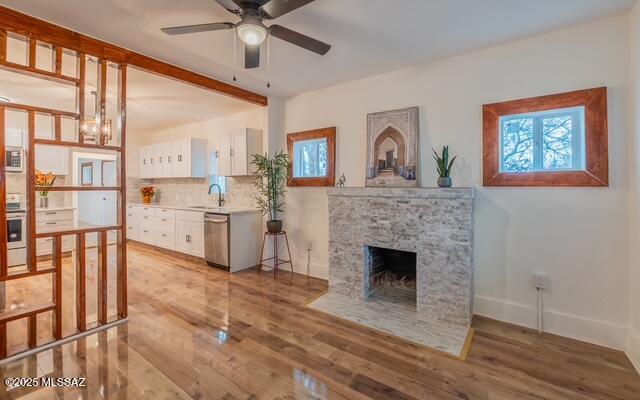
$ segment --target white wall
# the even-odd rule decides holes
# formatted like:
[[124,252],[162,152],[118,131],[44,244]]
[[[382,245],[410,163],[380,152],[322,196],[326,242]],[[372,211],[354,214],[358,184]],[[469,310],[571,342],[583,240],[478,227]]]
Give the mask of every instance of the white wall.
[[[412,106],[420,106],[419,177],[421,186],[434,186],[437,174],[429,151],[447,143],[459,157],[452,175],[456,186],[473,186],[477,188],[475,238],[475,313],[532,327],[536,324],[536,293],[531,282],[532,271],[544,270],[550,278],[550,288],[545,295],[547,331],[620,348],[625,346],[628,309],[627,180],[629,41],[629,17],[623,15],[399,71],[302,94],[287,100],[285,106],[285,132],[291,132],[337,125],[337,175],[346,174],[348,186],[365,186],[366,113]],[[594,87],[609,87],[609,119],[610,187],[605,189],[568,188],[482,188],[481,104]],[[312,266],[315,274],[327,276],[328,266],[327,196],[324,189],[289,188],[284,228],[290,233],[297,268],[304,271],[306,267],[305,240],[313,241]]]
[[640,240],[640,159],[640,101],[640,4],[638,2],[630,15],[631,23],[631,61],[630,66],[631,84],[630,101],[631,109],[630,118],[632,130],[629,159],[631,172],[630,177],[629,206],[630,278],[630,326],[627,344],[628,354],[640,372],[640,248],[638,244]]

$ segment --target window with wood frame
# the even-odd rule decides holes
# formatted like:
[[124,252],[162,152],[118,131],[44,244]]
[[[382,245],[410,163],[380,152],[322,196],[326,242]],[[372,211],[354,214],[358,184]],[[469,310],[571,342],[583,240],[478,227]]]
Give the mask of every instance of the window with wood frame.
[[483,110],[483,186],[548,187],[608,187],[607,88],[597,88],[484,105]]
[[288,152],[290,157],[290,166],[288,176],[288,186],[333,186],[335,182],[335,149],[336,127],[325,128],[295,133],[287,135]]

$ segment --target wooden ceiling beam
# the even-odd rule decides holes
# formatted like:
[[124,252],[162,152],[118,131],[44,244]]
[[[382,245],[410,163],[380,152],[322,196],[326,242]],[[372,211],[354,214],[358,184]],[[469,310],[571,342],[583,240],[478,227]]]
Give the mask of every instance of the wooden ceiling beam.
[[0,29],[16,33],[45,42],[81,53],[85,53],[93,56],[123,65],[131,65],[152,73],[171,78],[205,89],[210,90],[261,106],[266,106],[268,102],[265,96],[247,90],[141,54],[79,33],[13,10],[6,7],[0,6]]

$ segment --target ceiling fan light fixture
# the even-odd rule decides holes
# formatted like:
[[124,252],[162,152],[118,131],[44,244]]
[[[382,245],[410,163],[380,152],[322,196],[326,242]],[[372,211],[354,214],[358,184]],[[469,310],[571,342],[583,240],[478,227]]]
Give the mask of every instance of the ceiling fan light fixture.
[[252,22],[240,22],[236,27],[236,31],[241,40],[246,44],[254,46],[259,45],[265,40],[268,34],[267,29],[261,24],[256,23]]

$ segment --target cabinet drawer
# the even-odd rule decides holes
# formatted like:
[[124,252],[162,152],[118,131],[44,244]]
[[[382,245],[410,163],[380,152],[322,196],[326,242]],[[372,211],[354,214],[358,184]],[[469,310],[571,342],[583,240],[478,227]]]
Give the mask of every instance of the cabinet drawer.
[[36,255],[38,256],[52,254],[53,246],[52,248],[53,242],[53,238],[49,237],[48,238],[44,238],[36,239]]
[[149,216],[155,216],[156,212],[156,210],[154,207],[144,206],[139,206],[139,213],[140,215]]
[[175,250],[175,232],[154,232],[154,245],[171,250]]
[[136,214],[130,214],[128,211],[126,219],[127,225],[128,226],[135,226],[137,227],[139,223],[140,216]]
[[144,215],[139,215],[138,218],[138,223],[140,227],[144,226],[150,229],[153,229],[153,223],[155,218],[154,216]]
[[174,232],[175,230],[175,220],[170,218],[160,217],[155,217],[153,221],[153,228],[156,230],[166,232]]
[[130,214],[136,215],[140,214],[140,206],[132,205],[127,205],[127,213]]
[[66,210],[64,211],[39,211],[36,216],[38,223],[43,222],[52,221],[69,220],[73,220],[73,210]]
[[36,233],[44,233],[56,231],[69,230],[73,228],[73,220],[64,220],[62,221],[54,221],[42,222],[38,221],[36,225]]
[[127,239],[135,240],[139,240],[139,233],[138,235],[139,230],[137,226],[128,226],[127,229]]
[[176,210],[172,209],[164,208],[156,208],[156,216],[166,218],[175,219],[176,214]]
[[154,238],[153,231],[152,229],[140,227],[138,230],[138,241],[149,244],[154,244]]
[[175,210],[175,216],[176,220],[188,221],[193,222],[203,222],[204,220],[204,212],[196,211]]

